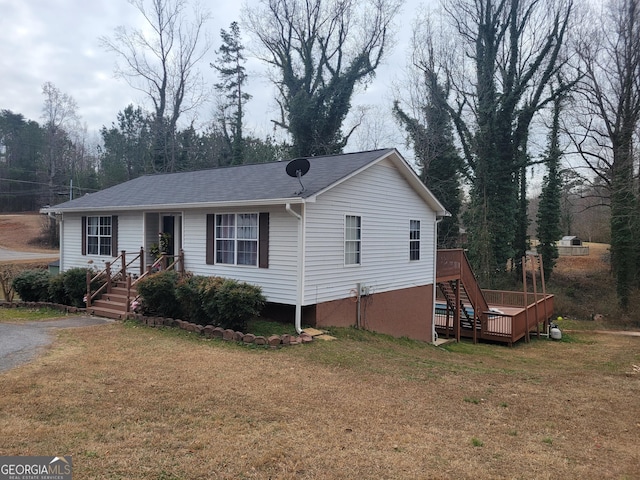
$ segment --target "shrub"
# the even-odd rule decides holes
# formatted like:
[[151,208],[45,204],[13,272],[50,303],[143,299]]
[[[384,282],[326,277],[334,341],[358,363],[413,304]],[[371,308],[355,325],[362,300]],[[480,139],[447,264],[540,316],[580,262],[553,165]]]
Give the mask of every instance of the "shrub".
[[[84,268],[73,268],[63,272],[63,283],[66,296],[71,305],[78,307],[84,307],[84,297],[87,292],[87,280],[86,278],[88,269]],[[91,286],[92,292],[95,292],[104,282],[94,281]]]
[[142,309],[143,313],[157,315],[162,317],[179,318],[182,312],[176,296],[176,286],[178,282],[178,273],[172,270],[167,270],[150,275],[142,279],[136,284],[137,290],[142,298]]
[[23,301],[31,302],[44,301],[49,301],[49,284],[50,274],[45,270],[27,270],[14,277],[12,284],[14,289]]
[[179,278],[175,271],[165,271],[143,278],[137,285],[138,292],[142,298],[142,313],[175,318],[181,318],[203,325],[210,324],[236,330],[245,331],[249,320],[259,315],[265,303],[265,299],[260,288],[246,283],[220,277],[195,276],[189,275]]
[[202,284],[200,290],[200,299],[203,311],[204,311],[207,318],[207,324],[212,324],[218,326],[222,326],[220,322],[220,311],[218,303],[219,300],[217,295],[220,288],[226,280],[221,277],[207,277],[205,281]]
[[218,318],[219,317],[216,296],[219,287],[225,280],[220,277],[196,276],[188,275],[178,281],[176,288],[176,296],[180,304],[182,312],[182,318],[203,325],[219,325]]
[[200,296],[201,285],[207,278],[202,276],[184,275],[178,282],[176,286],[175,294],[180,306],[182,314],[181,318],[196,323],[203,325],[207,325],[206,314],[202,307]]
[[70,305],[70,300],[68,296],[65,291],[64,284],[64,274],[58,274],[50,278],[48,290],[49,295],[49,299],[51,302],[66,305]]
[[236,330],[245,331],[247,326],[247,322],[252,318],[259,315],[265,303],[265,299],[260,288],[246,283],[242,283],[231,279],[225,279],[216,289],[215,300],[220,326]]

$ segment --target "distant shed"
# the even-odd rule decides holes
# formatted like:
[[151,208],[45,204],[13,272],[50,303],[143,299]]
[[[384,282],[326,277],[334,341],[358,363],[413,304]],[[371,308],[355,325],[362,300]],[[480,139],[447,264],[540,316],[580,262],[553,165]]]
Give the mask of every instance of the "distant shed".
[[579,237],[575,236],[564,236],[558,243],[558,250],[559,256],[589,256],[589,246],[583,246],[583,242]]
[[559,242],[558,246],[582,246],[582,240],[576,236],[564,236]]

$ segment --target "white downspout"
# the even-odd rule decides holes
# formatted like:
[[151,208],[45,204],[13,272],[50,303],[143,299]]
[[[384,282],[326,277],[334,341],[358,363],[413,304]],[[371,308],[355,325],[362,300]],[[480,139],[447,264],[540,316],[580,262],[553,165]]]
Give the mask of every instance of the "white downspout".
[[301,210],[302,216],[293,210],[290,203],[286,203],[285,207],[287,212],[298,220],[298,240],[297,283],[297,287],[295,311],[295,327],[297,334],[302,332],[301,324],[302,318],[302,307],[304,287],[304,226],[303,224],[304,202],[301,206]]
[[52,219],[56,222],[59,222],[60,226],[59,243],[59,273],[63,273],[63,268],[64,262],[63,263],[64,240],[64,233],[63,214],[60,214],[59,221],[56,214],[52,212],[47,213],[48,218]]
[[442,221],[443,217],[436,217],[434,224],[433,252],[433,290],[432,313],[432,344],[436,339],[436,330],[435,326],[436,322],[435,315],[436,298],[437,284],[437,248],[438,228],[438,224]]

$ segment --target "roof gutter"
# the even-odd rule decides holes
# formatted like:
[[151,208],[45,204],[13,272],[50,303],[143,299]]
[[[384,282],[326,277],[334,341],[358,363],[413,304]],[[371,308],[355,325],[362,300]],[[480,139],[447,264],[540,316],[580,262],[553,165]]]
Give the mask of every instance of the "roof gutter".
[[291,197],[287,198],[282,198],[232,201],[208,202],[182,203],[161,204],[139,205],[114,205],[86,207],[69,207],[57,208],[57,206],[45,207],[40,209],[40,213],[72,213],[93,212],[134,211],[158,211],[177,210],[199,208],[205,209],[210,208],[221,208],[252,207],[268,205],[295,204],[304,203],[309,201],[299,197]]
[[305,249],[304,236],[304,223],[303,219],[304,211],[304,201],[301,205],[301,214],[299,214],[291,208],[291,203],[286,203],[285,208],[287,212],[298,220],[298,240],[297,283],[296,301],[295,310],[295,329],[298,334],[302,332],[301,324],[302,318],[302,306],[304,290],[304,253]]

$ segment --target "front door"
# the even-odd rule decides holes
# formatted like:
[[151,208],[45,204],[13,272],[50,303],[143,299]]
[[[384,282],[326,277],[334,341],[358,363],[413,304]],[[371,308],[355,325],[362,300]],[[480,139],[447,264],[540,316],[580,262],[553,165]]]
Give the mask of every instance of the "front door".
[[175,230],[176,222],[176,217],[173,215],[165,215],[162,217],[161,232],[161,239],[162,243],[161,247],[162,251],[170,256],[176,255],[175,248],[176,228]]

